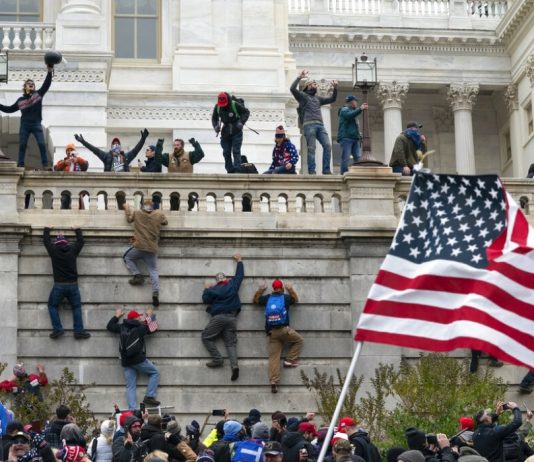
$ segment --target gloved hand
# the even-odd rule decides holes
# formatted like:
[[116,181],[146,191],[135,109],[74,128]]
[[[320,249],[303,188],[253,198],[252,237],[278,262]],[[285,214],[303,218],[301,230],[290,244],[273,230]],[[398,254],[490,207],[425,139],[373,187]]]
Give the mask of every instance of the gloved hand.
[[240,121],[239,120],[236,124],[236,128],[240,130],[244,129],[243,128],[243,123]]
[[215,131],[218,135],[221,130],[221,125],[219,122],[214,128]]
[[190,144],[194,145],[195,143],[196,145],[196,141],[194,137],[193,137],[188,140]]
[[146,128],[140,132],[142,137],[145,138],[147,138],[149,134],[149,132]]
[[82,135],[83,134],[75,134],[74,137],[78,142],[82,142],[83,143],[85,141]]

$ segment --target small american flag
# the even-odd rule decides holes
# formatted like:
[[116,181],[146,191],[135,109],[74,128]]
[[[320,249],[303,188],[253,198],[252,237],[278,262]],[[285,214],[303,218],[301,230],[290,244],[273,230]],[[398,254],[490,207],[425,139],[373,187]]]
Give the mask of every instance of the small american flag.
[[158,328],[158,323],[155,314],[153,314],[149,316],[145,314],[143,322],[144,321],[150,333],[154,333]]
[[440,175],[417,173],[413,179],[412,187],[389,252],[384,261],[369,294],[357,327],[354,339],[433,351],[450,351],[457,348],[469,348],[483,351],[505,361],[534,369],[534,233],[518,206],[505,191],[499,178],[494,175],[476,176]]

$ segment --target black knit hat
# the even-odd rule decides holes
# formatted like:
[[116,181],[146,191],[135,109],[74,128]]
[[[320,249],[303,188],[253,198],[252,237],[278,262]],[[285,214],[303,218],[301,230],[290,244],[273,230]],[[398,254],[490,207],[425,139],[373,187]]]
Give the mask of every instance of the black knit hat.
[[410,427],[405,430],[405,436],[409,449],[418,450],[424,448],[426,444],[426,437],[424,432],[414,427]]

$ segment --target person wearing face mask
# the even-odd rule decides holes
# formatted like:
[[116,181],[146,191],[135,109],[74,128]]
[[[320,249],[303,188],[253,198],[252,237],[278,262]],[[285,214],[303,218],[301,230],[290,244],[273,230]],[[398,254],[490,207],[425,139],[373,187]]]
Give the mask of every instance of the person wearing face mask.
[[39,148],[42,166],[47,170],[51,170],[48,166],[48,160],[44,135],[41,124],[42,120],[42,101],[44,96],[51,86],[54,65],[47,65],[47,75],[41,87],[36,91],[33,79],[28,79],[24,82],[23,89],[23,95],[11,106],[0,105],[0,111],[7,113],[13,113],[19,110],[21,111],[19,138],[19,149],[17,167],[24,167],[25,163],[25,157],[28,140],[31,133],[33,133]]
[[297,109],[299,116],[299,121],[302,125],[307,147],[307,153],[308,173],[312,175],[316,174],[315,150],[317,140],[321,145],[323,150],[322,169],[322,174],[331,174],[330,162],[331,160],[331,143],[328,134],[325,129],[321,112],[321,106],[335,102],[337,97],[337,80],[330,81],[333,88],[332,96],[326,97],[316,96],[318,86],[316,81],[308,79],[305,84],[303,92],[298,89],[299,82],[308,76],[308,72],[303,69],[299,75],[290,87],[290,91],[299,104]]
[[111,143],[111,147],[109,151],[102,150],[94,146],[85,140],[82,134],[74,134],[75,139],[92,152],[103,162],[105,172],[129,172],[129,165],[140,151],[144,144],[149,132],[146,128],[141,131],[141,138],[135,147],[131,150],[125,153],[122,149],[120,141],[116,136]]
[[269,168],[265,173],[268,174],[296,174],[295,166],[299,158],[296,147],[294,145],[287,137],[283,125],[276,126],[275,139],[275,146],[272,155],[272,163]]

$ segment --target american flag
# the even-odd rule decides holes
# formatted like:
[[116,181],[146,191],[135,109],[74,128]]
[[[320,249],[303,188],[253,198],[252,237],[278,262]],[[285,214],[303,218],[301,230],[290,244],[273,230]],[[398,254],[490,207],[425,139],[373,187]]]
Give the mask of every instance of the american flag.
[[150,333],[154,333],[158,328],[158,323],[155,315],[153,314],[150,316],[146,314],[142,315],[144,316],[143,322],[145,322]]
[[414,177],[409,195],[389,252],[385,259],[371,288],[356,330],[355,340],[381,343],[432,351],[449,351],[459,348],[469,348],[483,351],[509,363],[534,368],[534,233],[518,206],[505,191],[499,178],[495,175],[469,176],[417,173]]

